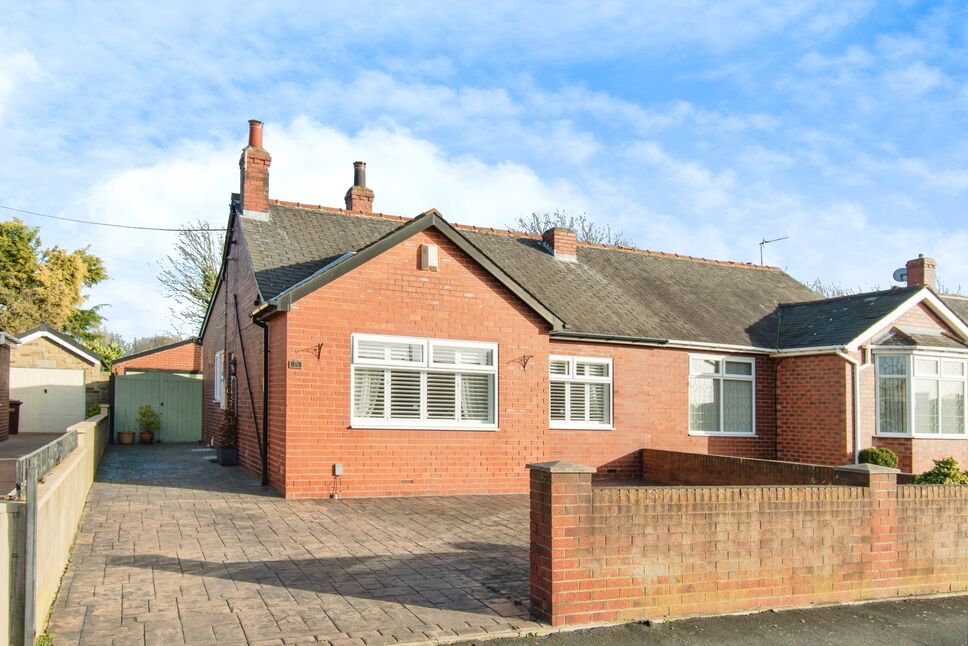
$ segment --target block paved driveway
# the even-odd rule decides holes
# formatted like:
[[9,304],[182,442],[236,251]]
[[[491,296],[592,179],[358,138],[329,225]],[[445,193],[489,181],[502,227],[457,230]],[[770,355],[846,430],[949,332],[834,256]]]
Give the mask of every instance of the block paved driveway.
[[528,620],[528,501],[526,496],[495,496],[289,501],[260,486],[256,478],[239,467],[226,468],[208,462],[213,453],[196,445],[110,446],[89,496],[71,559],[48,628],[56,644],[272,644],[377,644],[446,641],[498,632],[536,630],[540,625]]

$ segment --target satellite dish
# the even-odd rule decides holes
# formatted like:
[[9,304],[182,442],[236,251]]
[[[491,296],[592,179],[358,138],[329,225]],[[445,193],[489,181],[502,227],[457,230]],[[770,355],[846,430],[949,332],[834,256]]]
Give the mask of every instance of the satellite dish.
[[907,281],[908,272],[905,266],[894,271],[893,276],[893,280],[896,282],[902,283]]

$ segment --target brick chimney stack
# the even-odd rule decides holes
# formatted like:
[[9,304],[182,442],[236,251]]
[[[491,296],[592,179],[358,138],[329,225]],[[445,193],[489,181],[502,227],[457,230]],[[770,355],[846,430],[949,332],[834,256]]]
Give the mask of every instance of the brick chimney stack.
[[577,262],[577,237],[575,231],[571,229],[563,227],[556,227],[546,230],[542,235],[542,240],[544,245],[552,254],[557,259],[564,262]]
[[243,213],[268,214],[268,201],[269,167],[271,163],[271,155],[262,147],[263,141],[263,125],[261,121],[250,119],[248,144],[240,158],[241,184],[240,190]]
[[357,160],[354,164],[354,182],[352,187],[346,193],[345,198],[346,210],[365,213],[371,213],[374,196],[374,192],[366,186],[366,163]]
[[927,287],[933,290],[937,290],[936,277],[936,273],[937,261],[921,254],[915,259],[911,260],[906,263],[907,277],[907,287]]

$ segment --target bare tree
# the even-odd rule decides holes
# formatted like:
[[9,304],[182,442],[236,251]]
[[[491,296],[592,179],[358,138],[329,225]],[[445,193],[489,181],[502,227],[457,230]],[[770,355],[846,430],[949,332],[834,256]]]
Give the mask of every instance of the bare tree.
[[174,326],[180,334],[188,328],[194,335],[202,322],[217,280],[222,234],[201,220],[186,226],[179,232],[174,252],[159,263],[160,271],[157,277],[162,285],[165,296],[173,299],[176,305],[170,308]]
[[[853,287],[846,287],[841,284],[833,282],[826,282],[818,278],[807,284],[808,288],[825,298],[832,298],[876,291],[881,289],[878,284],[866,289],[859,286]],[[955,286],[945,284],[939,277],[937,280],[937,286],[935,290],[938,294],[949,295],[962,295],[961,284]]]
[[807,284],[807,287],[824,298],[833,298],[869,292],[878,291],[880,288],[877,284],[868,289],[863,288],[859,286],[853,287],[846,287],[840,283],[836,283],[832,281],[826,282],[818,278]]
[[127,346],[129,354],[133,354],[150,350],[182,340],[180,336],[165,334],[156,334],[145,337],[135,337]]
[[550,228],[559,227],[566,227],[576,232],[579,241],[620,246],[631,246],[631,241],[620,231],[614,231],[607,225],[600,226],[591,221],[585,213],[577,216],[568,215],[563,211],[555,210],[554,213],[542,213],[532,212],[528,217],[518,216],[515,221],[509,228],[539,235]]

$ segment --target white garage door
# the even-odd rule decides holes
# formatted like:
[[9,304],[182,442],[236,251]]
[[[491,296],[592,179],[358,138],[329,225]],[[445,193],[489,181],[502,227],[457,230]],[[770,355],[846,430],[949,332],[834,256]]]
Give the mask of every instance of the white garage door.
[[83,370],[26,368],[11,368],[10,377],[10,399],[21,400],[19,432],[40,432],[55,433],[62,432],[69,426],[83,420],[85,413],[85,389],[84,374]]

